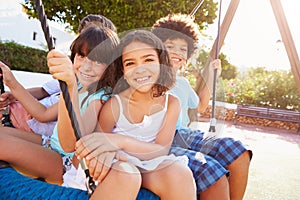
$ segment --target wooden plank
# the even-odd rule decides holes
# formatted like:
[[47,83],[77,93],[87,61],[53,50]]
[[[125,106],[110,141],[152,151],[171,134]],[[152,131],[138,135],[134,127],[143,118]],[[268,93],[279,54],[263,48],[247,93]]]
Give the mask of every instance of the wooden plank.
[[212,93],[212,83],[208,83],[207,81],[209,64],[215,56],[217,43],[218,43],[218,52],[220,52],[220,50],[223,44],[228,31],[236,11],[239,4],[240,0],[231,0],[231,1],[227,10],[224,18],[220,28],[219,38],[218,42],[217,40],[218,38],[215,39],[214,43],[210,52],[210,55],[207,60],[203,71],[201,75],[200,72],[197,77],[195,91],[197,92],[198,96],[207,84],[209,88]]
[[294,76],[298,91],[300,94],[300,86],[299,88],[300,82],[300,63],[296,48],[289,28],[280,0],[270,0],[271,5],[279,28],[283,43],[285,47],[291,66],[291,70]]
[[300,123],[300,111],[296,110],[286,110],[271,108],[260,107],[254,106],[242,105],[238,104],[236,113],[236,117],[239,116],[243,116],[256,118],[260,118],[272,120],[282,121],[291,122],[295,122]]

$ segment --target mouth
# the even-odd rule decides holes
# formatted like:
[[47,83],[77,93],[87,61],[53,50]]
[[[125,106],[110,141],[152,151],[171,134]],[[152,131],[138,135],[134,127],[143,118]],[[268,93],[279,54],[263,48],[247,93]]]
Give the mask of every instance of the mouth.
[[151,81],[151,76],[146,76],[142,77],[136,78],[134,79],[138,84],[142,84],[147,83]]
[[93,78],[94,76],[86,74],[82,72],[79,72],[81,77],[85,78],[86,79]]
[[171,57],[171,60],[174,62],[181,62],[183,60],[181,58],[175,57]]

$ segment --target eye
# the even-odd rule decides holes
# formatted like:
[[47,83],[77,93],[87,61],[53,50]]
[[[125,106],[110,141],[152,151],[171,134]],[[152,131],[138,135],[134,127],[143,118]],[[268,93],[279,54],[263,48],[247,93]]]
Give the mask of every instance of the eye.
[[128,62],[123,63],[124,68],[125,67],[129,67],[135,64],[133,63],[135,62],[130,61]]
[[151,58],[147,58],[146,57],[145,62],[151,62],[155,61],[155,60]]
[[84,60],[85,59],[85,55],[84,55],[81,53],[77,53],[76,56],[78,60]]
[[166,44],[166,48],[168,49],[172,49],[173,47],[174,46],[170,44]]
[[187,48],[186,47],[182,47],[180,50],[184,52],[187,52]]
[[97,65],[100,65],[105,64],[99,61],[95,61],[93,62]]

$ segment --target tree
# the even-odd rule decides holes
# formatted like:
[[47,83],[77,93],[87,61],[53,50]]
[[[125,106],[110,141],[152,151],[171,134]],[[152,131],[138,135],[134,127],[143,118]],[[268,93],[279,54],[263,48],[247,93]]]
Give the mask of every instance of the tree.
[[[155,21],[161,17],[163,17],[170,13],[184,13],[189,14],[197,4],[199,1],[181,0],[108,0],[104,1],[86,0],[49,0],[43,2],[44,9],[48,19],[66,24],[68,28],[76,33],[79,22],[82,18],[88,14],[100,14],[112,20],[116,26],[119,32],[121,32],[132,29],[137,28],[151,27]],[[212,0],[205,0],[195,15],[195,18],[201,29],[205,28],[209,24],[211,24],[216,17],[217,4]],[[25,0],[23,6],[30,17],[36,18],[37,14],[34,8],[34,0]]]
[[237,75],[237,70],[236,66],[233,65],[229,63],[229,61],[227,59],[225,54],[221,53],[219,56],[220,61],[221,59],[222,69],[221,78],[224,79],[231,80],[229,79],[234,79]]
[[[192,76],[197,76],[198,72],[203,69],[207,61],[209,54],[205,49],[207,47],[203,46],[199,48],[199,49],[191,59],[187,67],[187,73],[191,73],[194,75]],[[221,60],[222,72],[220,77],[223,79],[227,79],[228,80],[233,79],[237,76],[238,72],[237,71],[237,67],[229,63],[225,54],[221,53],[220,53],[218,57]],[[191,80],[194,78],[190,77],[190,82],[194,84],[196,80]],[[185,75],[188,76],[190,75]]]

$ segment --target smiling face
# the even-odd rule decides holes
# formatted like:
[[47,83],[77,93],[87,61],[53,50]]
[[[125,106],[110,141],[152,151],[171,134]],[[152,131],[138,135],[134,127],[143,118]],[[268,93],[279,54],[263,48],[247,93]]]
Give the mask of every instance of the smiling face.
[[103,63],[99,63],[96,61],[91,61],[87,56],[76,53],[74,61],[74,71],[79,81],[83,87],[84,90],[94,83],[99,81],[101,79],[102,75],[106,69],[107,67],[107,65]]
[[160,64],[157,52],[153,47],[147,44],[138,41],[134,41],[128,45],[123,49],[122,60],[123,67],[124,73],[124,78],[131,87],[140,92],[149,92],[157,81],[159,77],[160,73]]
[[173,68],[177,71],[186,65],[188,52],[188,43],[183,39],[178,38],[176,39],[171,39],[173,40],[168,39],[164,42],[164,46],[165,45],[172,63]]

